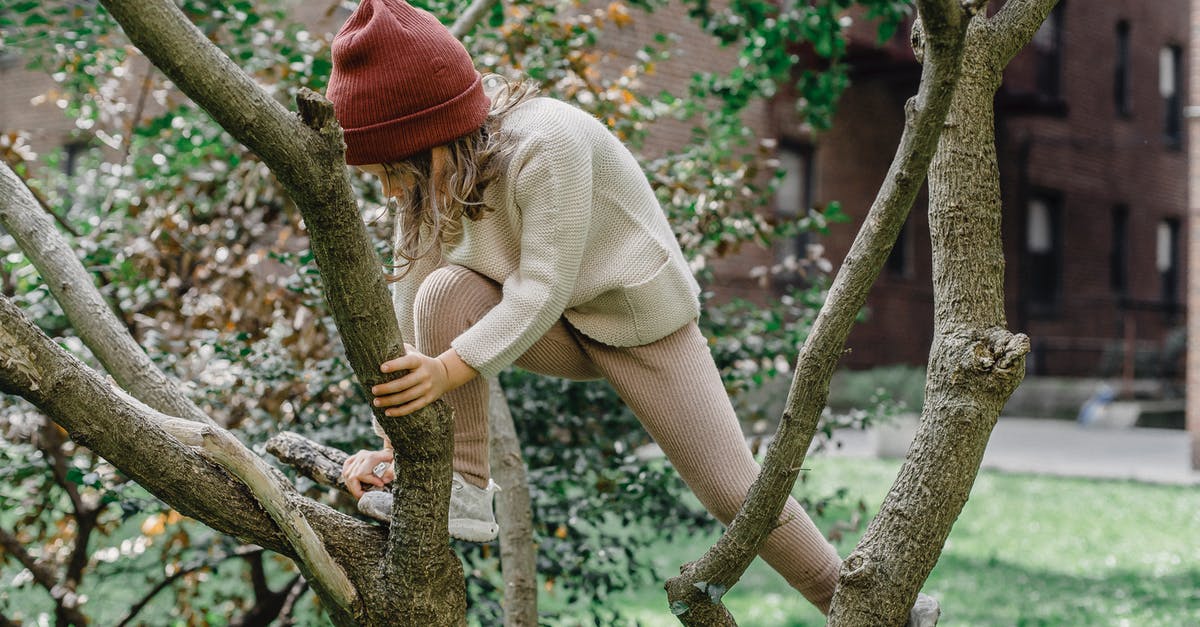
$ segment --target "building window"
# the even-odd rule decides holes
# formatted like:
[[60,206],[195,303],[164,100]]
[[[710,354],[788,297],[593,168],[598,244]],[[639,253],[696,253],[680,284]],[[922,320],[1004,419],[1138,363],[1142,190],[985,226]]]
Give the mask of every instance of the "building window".
[[1119,116],[1126,117],[1132,115],[1132,107],[1130,89],[1130,24],[1126,21],[1121,21],[1117,23],[1116,32],[1115,69],[1114,76],[1114,98],[1115,110]]
[[906,220],[898,234],[896,241],[886,261],[886,268],[889,274],[900,277],[907,277],[911,275],[911,256],[909,242],[909,220]]
[[1128,289],[1128,238],[1129,208],[1124,205],[1119,205],[1113,208],[1111,226],[1110,267],[1110,285],[1113,291],[1122,296],[1126,294]]
[[1170,306],[1179,305],[1179,247],[1180,221],[1175,218],[1168,218],[1159,222],[1156,239],[1156,267],[1161,279],[1161,291],[1163,303]]
[[1161,49],[1159,61],[1159,90],[1165,104],[1165,114],[1164,131],[1168,146],[1179,147],[1182,142],[1183,115],[1182,72],[1182,48],[1178,46],[1168,46]]
[[[813,147],[809,145],[793,145],[784,145],[779,155],[780,167],[784,174],[776,193],[776,210],[781,222],[793,222],[807,216],[813,202]],[[778,248],[778,257],[785,268],[794,271],[788,273],[794,276],[795,264],[807,258],[807,248],[810,241],[810,232],[806,231],[780,242]]]
[[1059,2],[1036,32],[1032,41],[1036,62],[1036,84],[1038,93],[1046,99],[1057,100],[1061,97],[1061,79],[1064,2]]
[[1059,302],[1061,288],[1061,202],[1057,197],[1047,194],[1033,196],[1028,204],[1026,218],[1026,237],[1027,267],[1025,297],[1032,309],[1048,314]]

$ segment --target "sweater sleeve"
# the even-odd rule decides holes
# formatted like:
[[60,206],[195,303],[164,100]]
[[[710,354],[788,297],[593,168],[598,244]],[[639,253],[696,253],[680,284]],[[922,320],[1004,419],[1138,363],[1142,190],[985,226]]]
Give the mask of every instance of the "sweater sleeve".
[[592,205],[592,164],[591,149],[584,139],[561,124],[549,124],[529,149],[512,182],[513,196],[520,216],[519,267],[504,281],[501,302],[475,324],[451,343],[460,357],[484,376],[494,376],[517,359],[561,317],[573,293],[586,240]]

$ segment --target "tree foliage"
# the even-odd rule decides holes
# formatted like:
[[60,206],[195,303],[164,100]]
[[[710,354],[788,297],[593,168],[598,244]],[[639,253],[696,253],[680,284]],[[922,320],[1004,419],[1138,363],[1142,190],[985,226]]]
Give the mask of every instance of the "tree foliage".
[[[159,366],[190,385],[195,401],[253,445],[279,429],[296,430],[335,447],[352,449],[373,443],[361,408],[365,400],[341,354],[296,210],[264,165],[150,67],[102,9],[70,2],[17,2],[0,19],[5,51],[54,78],[54,88],[38,98],[41,106],[61,108],[74,125],[70,148],[35,155],[22,132],[6,128],[0,150],[55,214],[121,319]],[[906,1],[842,1],[781,7],[766,2],[735,2],[720,12],[703,2],[688,3],[691,15],[717,45],[736,48],[738,61],[728,72],[697,73],[685,93],[651,92],[655,67],[673,55],[674,34],[661,33],[630,58],[604,52],[604,31],[624,28],[664,3],[613,4],[586,11],[566,3],[521,1],[500,5],[466,43],[483,69],[533,78],[547,92],[591,111],[631,145],[642,146],[657,119],[688,119],[695,128],[691,142],[643,162],[695,270],[708,277],[708,260],[842,218],[837,205],[818,209],[797,224],[775,224],[762,209],[776,179],[769,143],[753,136],[740,117],[750,103],[775,95],[784,82],[795,81],[802,113],[816,129],[831,124],[833,103],[846,84],[846,9],[856,4],[879,21],[883,38],[908,9]],[[75,445],[25,404],[5,398],[0,413],[6,463],[1,528],[60,574],[67,589],[102,590],[108,574],[135,572],[146,582],[117,608],[77,599],[81,611],[116,620],[164,581],[176,613],[220,624],[222,617],[246,615],[296,588],[289,567],[181,518],[88,451]],[[668,470],[641,462],[633,453],[647,439],[607,386],[542,380],[513,372],[506,379],[532,473],[542,570],[560,593],[604,613],[598,599],[637,580],[646,569],[637,549],[655,536],[614,531],[623,524],[657,530],[665,519],[680,521],[679,532],[707,524],[704,517],[679,505],[682,485]],[[206,35],[282,102],[290,102],[301,86],[321,89],[328,75],[330,31],[295,23],[278,2],[184,2],[184,10]],[[743,392],[790,368],[786,357],[806,333],[823,284],[814,269],[812,286],[786,298],[782,307],[762,309],[751,303],[709,304],[706,330],[730,392]],[[0,288],[74,353],[88,356],[38,276],[5,234],[0,234]],[[487,617],[498,600],[488,548],[466,547],[477,616]],[[50,610],[63,604],[38,601],[37,583],[21,576],[17,586],[0,594],[0,607],[9,615],[31,603]],[[386,243],[388,224],[379,218],[377,188],[362,183],[363,214]],[[252,584],[252,596],[222,587],[215,574],[233,569]],[[796,75],[795,63],[809,49],[826,63]],[[438,16],[458,15],[460,2],[426,3]],[[95,525],[85,530],[78,521],[91,514]]]

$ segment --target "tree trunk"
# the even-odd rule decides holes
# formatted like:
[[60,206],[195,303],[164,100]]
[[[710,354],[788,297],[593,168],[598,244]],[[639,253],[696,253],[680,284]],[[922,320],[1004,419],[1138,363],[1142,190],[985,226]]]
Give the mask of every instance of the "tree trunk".
[[829,619],[829,625],[902,625],[921,587],[936,563],[949,532],[967,500],[991,432],[1003,406],[1022,379],[1029,342],[1027,336],[1007,332],[1004,311],[1004,263],[1000,224],[1001,204],[994,137],[993,99],[1007,61],[1030,39],[1056,0],[1010,0],[994,18],[976,17],[969,31],[960,79],[929,175],[935,321],[922,421],[900,473],[860,542],[844,563]]
[[716,545],[696,561],[683,565],[680,576],[668,580],[666,587],[671,611],[685,625],[734,625],[734,619],[719,600],[738,580],[776,525],[805,457],[828,395],[828,386],[852,326],[903,225],[933,155],[958,76],[966,26],[971,15],[982,7],[981,2],[950,0],[922,0],[918,3],[923,29],[914,25],[914,51],[925,60],[918,94],[907,102],[905,129],[888,174],[834,281],[826,300],[798,357],[796,371],[779,428],[767,451],[762,470],[740,510]]
[[504,583],[504,627],[534,627],[538,626],[537,595],[536,547],[533,540],[533,526],[528,477],[507,398],[498,380],[491,377],[489,384],[489,408],[491,469],[496,481],[502,488],[496,497],[496,513],[500,527],[500,549],[502,576]]

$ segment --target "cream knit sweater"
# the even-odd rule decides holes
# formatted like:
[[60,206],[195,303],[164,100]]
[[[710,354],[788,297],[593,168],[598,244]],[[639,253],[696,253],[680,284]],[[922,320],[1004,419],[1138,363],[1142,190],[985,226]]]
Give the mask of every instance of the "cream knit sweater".
[[493,376],[516,360],[561,317],[589,337],[614,347],[649,344],[674,332],[699,316],[698,287],[659,204],[635,158],[601,123],[587,113],[553,99],[537,98],[519,106],[507,116],[502,131],[515,137],[517,145],[506,175],[485,190],[484,201],[491,209],[478,220],[464,219],[461,240],[443,245],[441,260],[432,255],[419,261],[394,287],[393,298],[404,338],[413,341],[413,304],[424,277],[444,263],[463,266],[502,284],[502,301],[451,344],[462,359],[485,376]]

